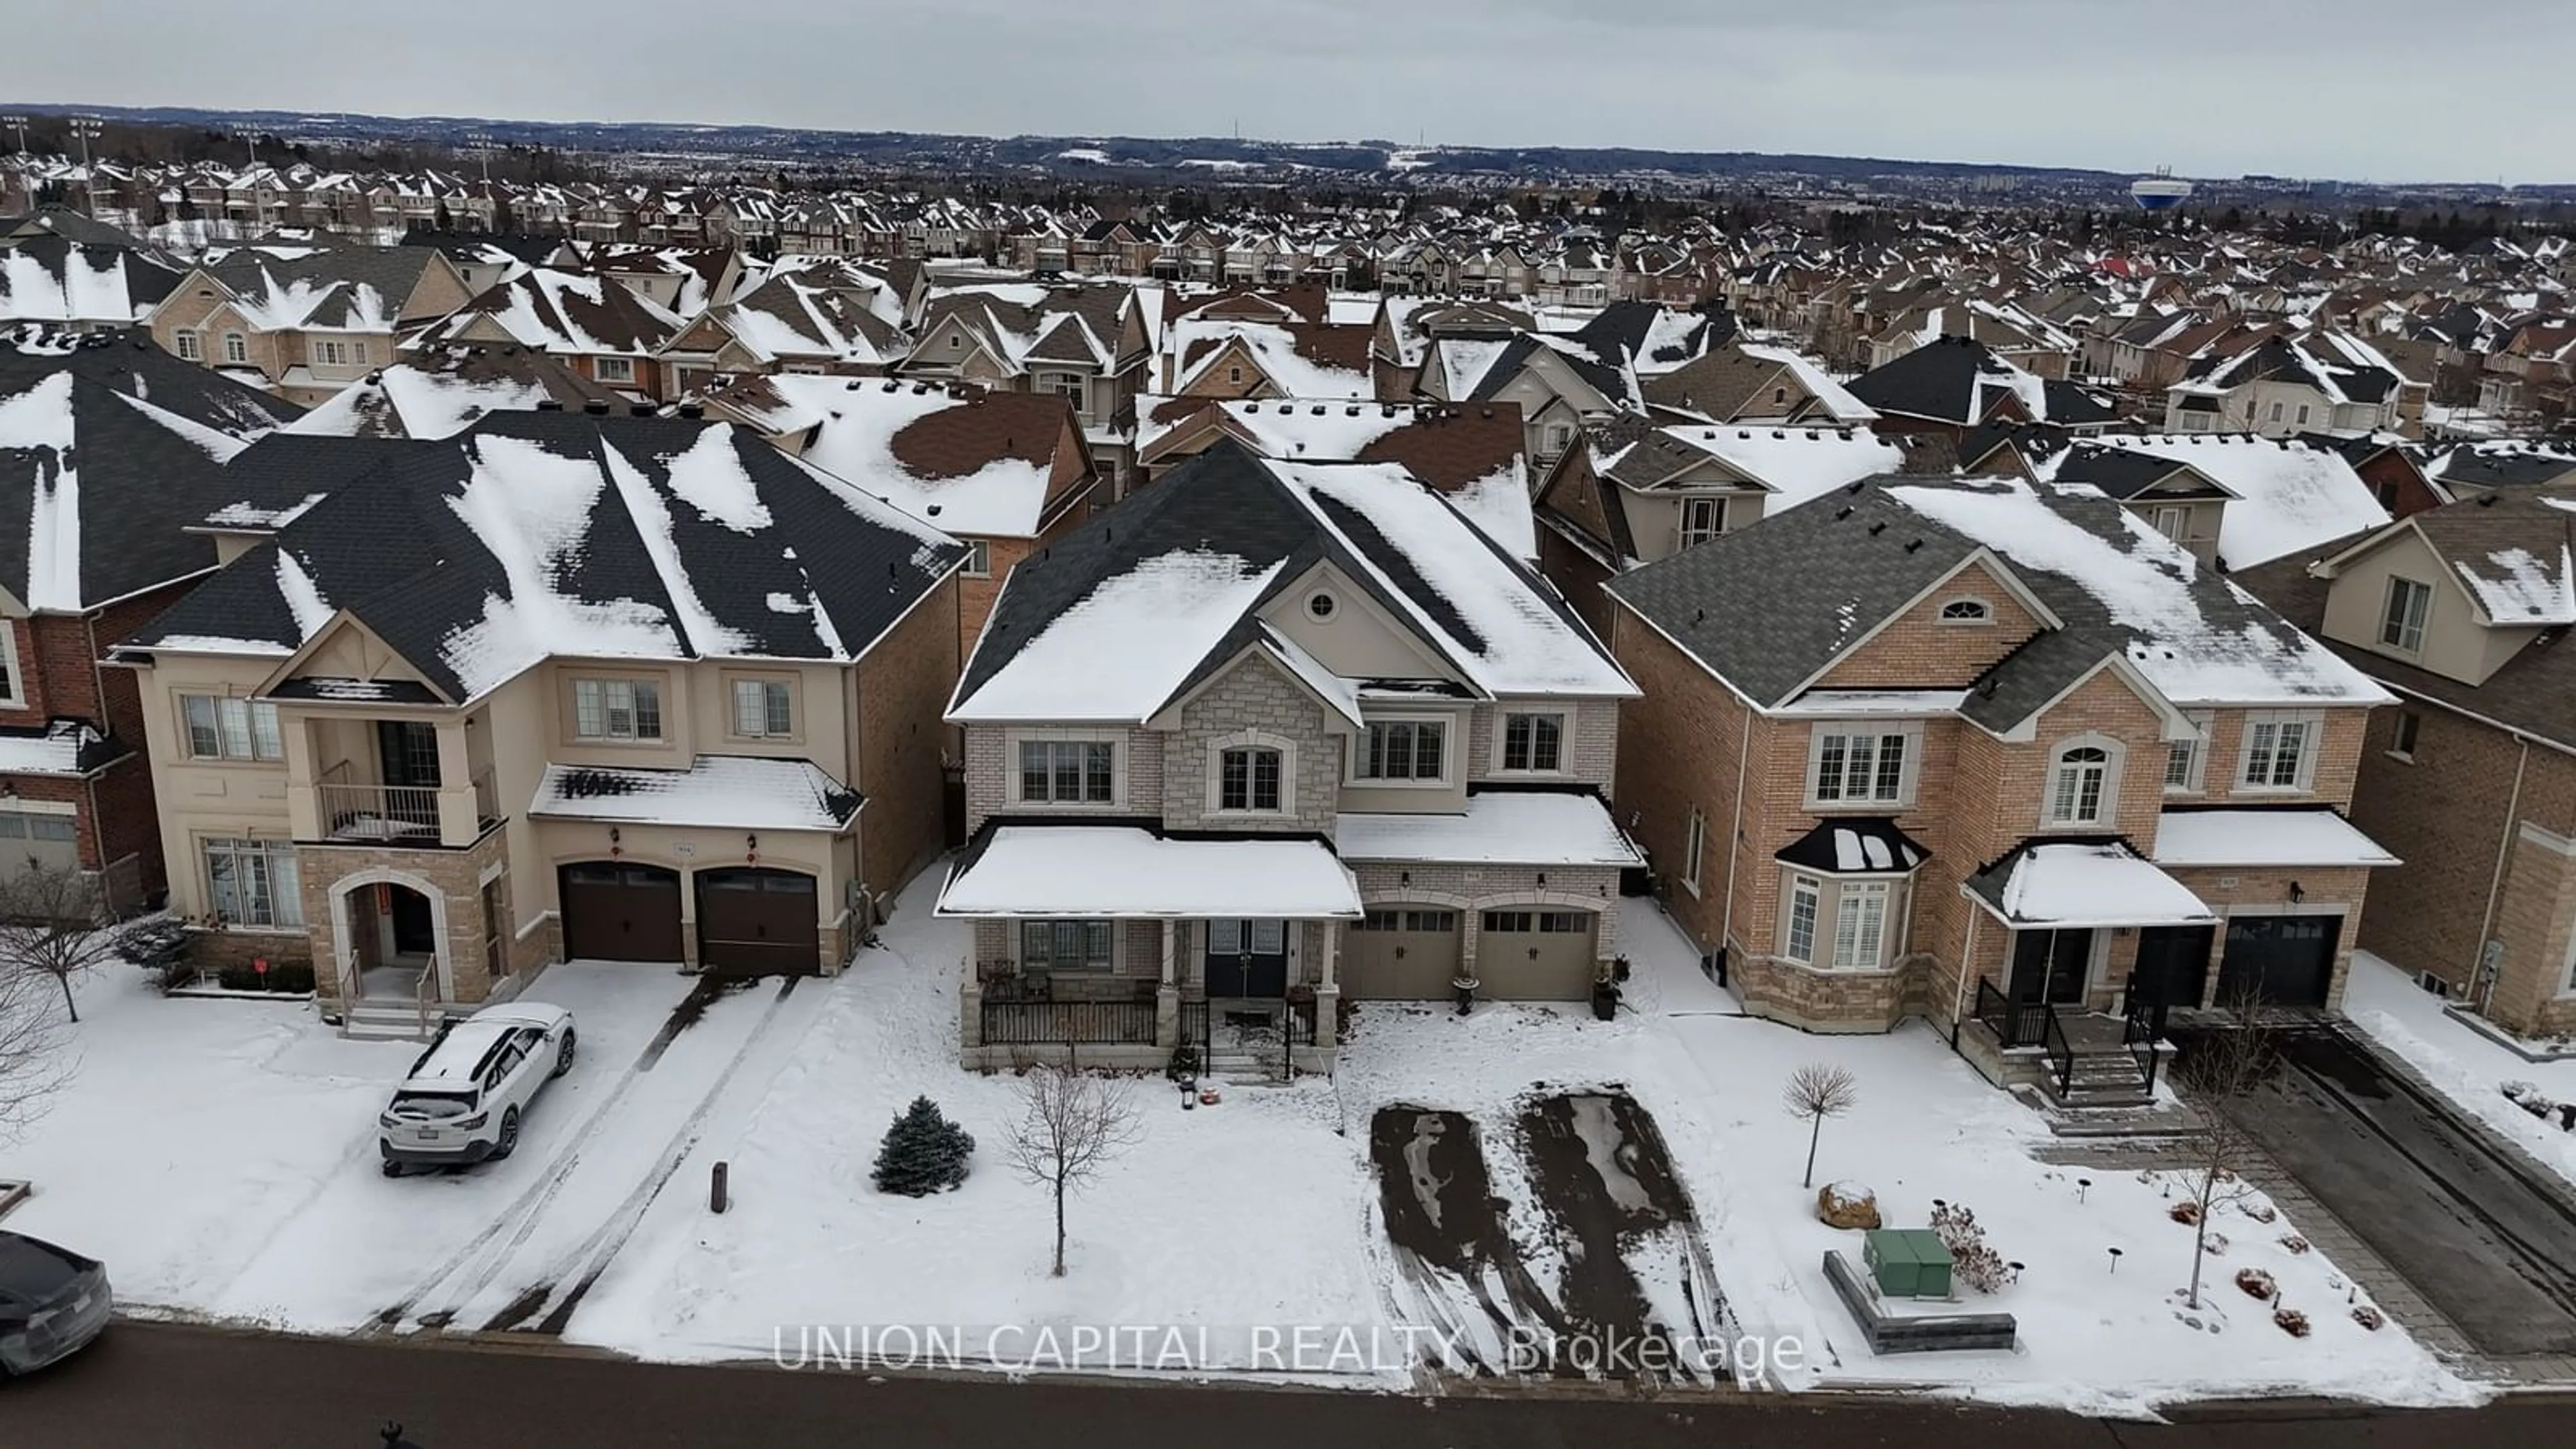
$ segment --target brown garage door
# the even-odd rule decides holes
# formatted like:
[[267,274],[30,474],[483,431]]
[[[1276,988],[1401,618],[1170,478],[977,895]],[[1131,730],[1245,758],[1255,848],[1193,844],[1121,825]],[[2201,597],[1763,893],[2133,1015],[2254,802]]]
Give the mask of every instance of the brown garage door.
[[1580,910],[1516,908],[1482,912],[1476,963],[1481,995],[1501,1000],[1556,1001],[1587,999],[1595,973],[1596,914]]
[[705,969],[760,973],[810,973],[819,969],[819,937],[817,883],[812,875],[772,869],[739,868],[703,871],[697,875],[700,964]]
[[1339,973],[1345,994],[1355,1000],[1434,1000],[1448,998],[1461,956],[1461,913],[1441,906],[1386,905],[1370,907],[1362,920],[1349,926]]
[[566,958],[677,963],[684,958],[680,878],[671,870],[620,862],[592,862],[566,865],[560,871],[560,896]]

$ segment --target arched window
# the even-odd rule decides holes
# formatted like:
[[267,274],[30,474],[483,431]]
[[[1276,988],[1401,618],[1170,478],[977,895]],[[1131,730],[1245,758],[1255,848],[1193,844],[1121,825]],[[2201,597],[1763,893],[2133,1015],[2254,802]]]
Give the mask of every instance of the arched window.
[[2048,825],[2101,825],[2109,821],[2116,785],[2116,756],[2109,744],[2088,739],[2059,747],[2052,759],[2046,817]]
[[1941,607],[1938,620],[1945,624],[1980,624],[1992,622],[1992,606],[1986,600],[1975,598],[1959,598],[1947,601]]

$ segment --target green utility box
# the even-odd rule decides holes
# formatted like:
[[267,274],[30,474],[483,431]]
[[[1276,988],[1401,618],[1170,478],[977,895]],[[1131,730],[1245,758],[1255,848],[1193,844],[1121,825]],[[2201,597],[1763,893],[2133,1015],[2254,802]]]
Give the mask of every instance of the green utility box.
[[1952,1260],[1948,1247],[1929,1229],[1877,1229],[1865,1233],[1864,1260],[1882,1296],[1893,1298],[1947,1298],[1952,1292]]

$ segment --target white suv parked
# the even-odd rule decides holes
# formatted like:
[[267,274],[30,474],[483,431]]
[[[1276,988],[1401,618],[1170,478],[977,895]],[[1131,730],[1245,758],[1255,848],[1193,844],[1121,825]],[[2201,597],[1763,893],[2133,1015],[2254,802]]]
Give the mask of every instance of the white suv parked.
[[386,1177],[399,1177],[407,1167],[460,1165],[508,1157],[518,1144],[523,1115],[545,1083],[571,1070],[578,1045],[570,1012],[546,1003],[515,1003],[488,1008],[445,1028],[414,1065],[379,1117],[381,1162]]

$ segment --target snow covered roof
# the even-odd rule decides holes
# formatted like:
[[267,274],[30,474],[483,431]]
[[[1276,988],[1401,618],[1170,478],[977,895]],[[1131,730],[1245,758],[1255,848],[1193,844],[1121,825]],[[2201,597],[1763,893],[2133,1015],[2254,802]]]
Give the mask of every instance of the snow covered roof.
[[430,326],[411,344],[416,347],[477,340],[479,327],[497,328],[510,342],[558,354],[644,356],[660,351],[684,325],[678,316],[604,275],[537,268],[488,288],[450,316]]
[[533,817],[642,822],[679,827],[836,832],[848,825],[863,803],[859,794],[804,759],[698,755],[685,770],[549,765],[526,812]]
[[741,418],[790,447],[803,461],[953,533],[982,537],[1034,537],[1062,497],[1054,482],[1073,416],[1066,401],[1050,393],[997,393],[883,379],[783,374],[746,380],[708,399],[720,411]]
[[1343,860],[1461,864],[1498,864],[1544,866],[1636,866],[1645,863],[1616,826],[1603,802],[1595,795],[1563,792],[1487,792],[1470,794],[1464,814],[1345,813],[1336,818],[1335,845]]
[[2028,843],[1968,879],[1964,888],[1986,908],[2014,929],[2078,929],[2104,927],[2202,924],[2215,921],[2215,915],[2193,892],[2120,842]]
[[957,865],[941,893],[936,912],[942,916],[1357,919],[1363,911],[1353,875],[1327,846],[1313,840],[1250,839],[1168,839],[1136,826],[1002,825],[994,827]]
[[[537,412],[492,414],[445,444],[414,443],[302,511],[273,541],[237,559],[131,641],[137,649],[264,653],[302,648],[343,609],[360,620],[452,700],[464,703],[548,657],[854,660],[965,556],[963,546],[918,520],[783,454],[730,423]],[[346,447],[390,448],[383,440],[342,440]]]
[[125,746],[105,736],[84,721],[56,720],[41,728],[0,730],[0,775],[31,775],[82,776],[128,753]]
[[350,384],[288,427],[289,432],[324,436],[435,439],[450,437],[490,412],[533,409],[550,401],[576,410],[593,401],[616,402],[614,393],[543,352],[515,347],[459,346],[414,349],[405,359]]
[[0,247],[0,321],[29,321],[125,327],[145,316],[178,282],[181,274],[126,246],[86,245],[61,236],[43,235]]
[[0,346],[0,588],[33,610],[77,612],[213,568],[212,545],[183,531],[225,499],[224,465],[252,435],[296,415],[293,408],[152,349],[148,354],[106,335],[75,345]]
[[1866,430],[1815,428],[1753,428],[1678,424],[1662,430],[1666,435],[1718,459],[1777,497],[1765,507],[1774,511],[1795,506],[1861,479],[1887,474],[1903,466],[1903,449],[1896,442]]
[[2158,865],[2178,867],[2380,867],[2402,863],[2333,810],[2325,808],[2248,809],[2167,810],[2159,818],[2153,857]]
[[1142,722],[1257,636],[1252,612],[1315,564],[1329,563],[1407,627],[1470,688],[1487,697],[1515,694],[1631,695],[1634,688],[1556,595],[1438,493],[1393,464],[1296,464],[1261,459],[1228,440],[1191,459],[1113,511],[1096,517],[1014,568],[962,678],[949,717],[962,722],[1061,720]]
[[1830,376],[1817,361],[1792,349],[1751,342],[1739,342],[1736,349],[1748,358],[1775,363],[1788,370],[1834,421],[1845,423],[1862,423],[1875,420],[1877,413],[1844,385]]
[[1354,363],[1364,354],[1367,333],[1360,329],[1329,329],[1310,324],[1293,326],[1239,320],[1194,318],[1175,322],[1168,331],[1167,345],[1178,364],[1173,392],[1199,392],[1202,379],[1228,351],[1228,343],[1240,347],[1280,393],[1292,398],[1375,400],[1375,384],[1366,366],[1344,366],[1321,355],[1317,339],[1345,330],[1355,334]]
[[2106,433],[2090,440],[2100,446],[2135,451],[2192,467],[2235,495],[2222,509],[2219,558],[2230,570],[2252,567],[2389,521],[2389,516],[2343,454],[2304,443],[2225,435],[2131,436]]

